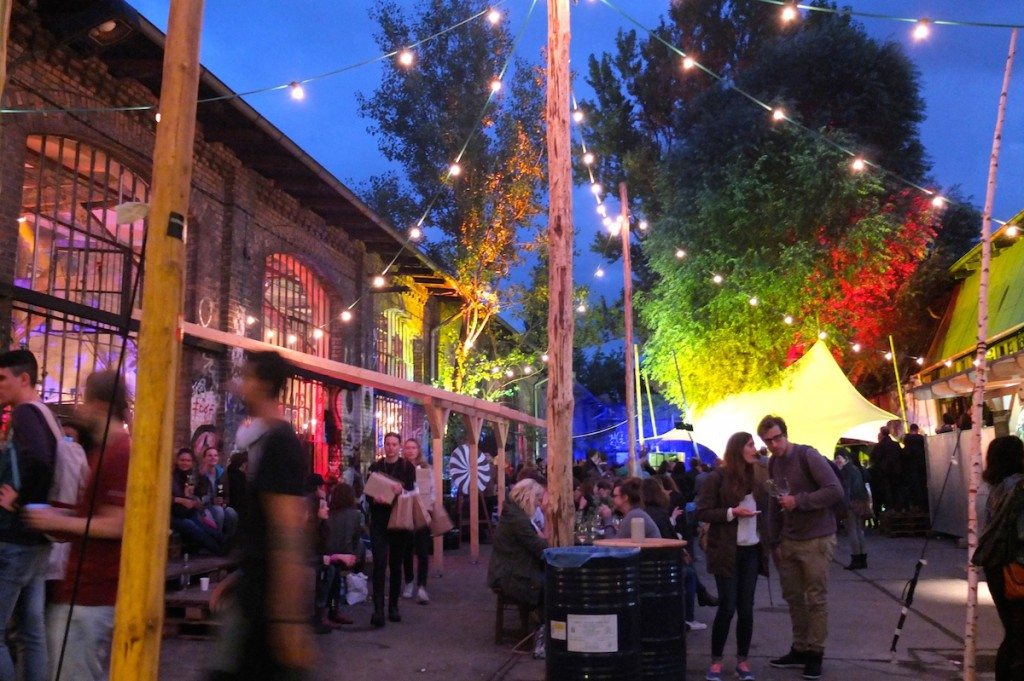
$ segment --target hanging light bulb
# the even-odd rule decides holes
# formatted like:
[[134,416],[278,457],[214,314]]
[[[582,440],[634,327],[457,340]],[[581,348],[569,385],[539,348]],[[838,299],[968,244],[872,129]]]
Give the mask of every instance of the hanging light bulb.
[[616,237],[620,235],[622,230],[622,222],[618,220],[609,220],[610,224],[608,226],[609,231],[612,236]]
[[937,194],[932,198],[931,203],[932,207],[939,209],[943,208],[946,204],[947,200],[942,196]]
[[386,283],[385,277],[381,275],[377,275],[372,279],[372,284],[374,288],[383,288]]
[[858,172],[862,171],[867,167],[865,162],[862,158],[858,157],[852,161],[850,166],[853,171]]
[[411,67],[415,61],[414,53],[408,49],[402,49],[398,55],[398,63],[404,67]]
[[888,351],[884,352],[884,357],[886,361],[891,361],[893,357],[893,356],[892,352]]
[[819,340],[825,340],[827,337],[827,333],[824,331],[819,331],[818,336]]
[[594,155],[590,151],[583,154],[582,160],[584,164],[588,166],[593,164],[595,159]]
[[603,226],[611,230],[614,223],[614,221],[611,217],[605,216],[602,221]]
[[351,321],[353,315],[350,310],[343,310],[341,313],[340,318],[342,322],[347,322]]
[[578,123],[582,123],[584,119],[584,112],[578,108],[574,110],[572,115],[574,122]]
[[495,366],[496,367],[492,367],[491,372],[494,375],[498,375],[501,371],[499,367]]
[[682,68],[687,71],[693,69],[696,64],[695,60],[691,57],[685,56],[682,62]]
[[541,361],[545,363],[549,362],[550,357],[547,353],[543,353],[541,357]]
[[594,195],[598,195],[602,193],[603,189],[602,185],[598,183],[594,183],[589,186],[591,191]]
[[599,266],[596,270],[595,273],[595,277],[599,278],[603,278],[605,274],[605,272],[603,268]]
[[316,340],[321,340],[324,336],[324,331],[319,328],[315,328],[312,333],[313,338]]
[[287,344],[290,345],[295,345],[297,341],[297,336],[293,334],[289,334],[287,337]]
[[603,205],[605,204],[599,204],[596,210],[599,215],[603,217],[607,217],[607,208]]
[[724,278],[719,274],[714,274],[712,278],[713,283],[718,284],[722,284],[724,280]]
[[1020,233],[1020,229],[1018,225],[1009,225],[1006,230],[1006,235],[1010,237],[1017,237]]
[[256,318],[250,315],[248,317],[247,315],[245,322],[246,322],[246,326],[251,326],[255,324],[256,322]]
[[300,83],[293,81],[289,86],[290,94],[291,98],[295,100],[303,100],[305,96],[304,89]]
[[921,41],[929,37],[930,33],[930,23],[927,19],[921,18],[916,22],[912,32],[912,36],[915,41]]
[[272,329],[270,329],[266,331],[266,337],[268,341],[272,340],[275,336],[275,331]]
[[646,231],[649,227],[649,223],[645,220],[640,220],[638,224],[638,229],[642,231]]
[[759,301],[757,297],[751,297],[748,301],[750,305],[756,307],[759,303]]
[[415,225],[410,228],[408,233],[409,239],[413,241],[417,241],[421,239],[423,235],[422,229],[418,226]]
[[852,351],[855,353],[859,353],[861,351],[862,347],[860,343],[853,343],[852,347]]
[[510,368],[506,370],[505,375],[510,378],[514,377],[515,373],[513,369]]
[[157,112],[154,117],[156,123],[160,123],[161,121],[161,113],[159,112]]
[[581,314],[585,313],[587,310],[586,304],[584,303],[580,303],[577,308],[577,312]]
[[791,4],[787,4],[782,7],[780,14],[781,21],[784,23],[790,23],[794,21],[799,17],[799,13],[796,7]]
[[526,375],[530,375],[533,371],[533,367],[528,365],[523,367],[523,373]]
[[788,325],[792,325],[794,322],[794,318],[790,315],[785,315],[783,319],[784,324]]
[[947,359],[944,363],[945,367],[949,368],[952,367],[952,361]]
[[496,93],[500,91],[502,86],[501,80],[495,77],[490,83],[490,89],[492,93]]
[[777,122],[785,120],[786,116],[785,112],[780,108],[776,108],[772,110],[772,120]]
[[493,26],[498,24],[502,20],[502,15],[500,11],[496,8],[492,8],[487,15],[487,19],[489,23]]
[[915,361],[919,366],[923,366],[925,362],[925,358],[923,357],[917,357]]

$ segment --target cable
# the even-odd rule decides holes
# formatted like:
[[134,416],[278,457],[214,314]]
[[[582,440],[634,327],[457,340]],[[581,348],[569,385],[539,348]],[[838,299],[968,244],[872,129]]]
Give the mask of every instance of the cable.
[[794,4],[780,0],[756,0],[763,3],[783,7],[787,6],[809,11],[813,11],[837,15],[848,15],[852,16],[896,21],[907,23],[917,23],[925,20],[930,24],[937,25],[967,27],[1002,28],[1009,29],[1024,29],[1024,24],[1014,24],[965,20],[947,20],[918,17],[906,17],[859,11],[846,7],[842,9],[802,4]]

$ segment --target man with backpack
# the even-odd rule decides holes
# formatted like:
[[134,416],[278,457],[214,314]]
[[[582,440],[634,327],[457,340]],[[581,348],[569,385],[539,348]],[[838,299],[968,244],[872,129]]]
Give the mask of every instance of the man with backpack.
[[802,668],[804,679],[819,679],[822,674],[822,664],[827,633],[827,593],[829,566],[836,547],[836,519],[833,507],[844,499],[843,489],[830,463],[812,447],[789,442],[785,421],[777,416],[770,415],[763,418],[757,428],[758,435],[772,453],[768,468],[772,493],[777,501],[769,506],[769,545],[778,570],[783,596],[789,606],[793,639],[791,649],[787,654],[769,662],[771,666],[781,668]]
[[[34,355],[26,350],[14,350],[0,354],[0,404],[11,407],[7,442],[0,452],[0,622],[6,630],[13,619],[17,624],[20,665],[24,681],[43,681],[47,673],[47,655],[44,624],[45,574],[51,547],[50,542],[42,533],[26,526],[21,516],[22,508],[49,504],[55,469],[57,440],[46,419],[35,403],[40,399],[37,391],[38,365]],[[0,636],[0,681],[15,681],[13,661],[4,636]]]

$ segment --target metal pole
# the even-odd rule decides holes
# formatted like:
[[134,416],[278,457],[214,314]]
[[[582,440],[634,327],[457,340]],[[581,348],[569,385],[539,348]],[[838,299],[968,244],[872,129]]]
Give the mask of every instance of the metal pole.
[[638,476],[640,471],[636,453],[637,432],[634,420],[635,398],[633,359],[632,282],[632,275],[630,251],[630,220],[627,187],[625,182],[620,182],[619,187],[621,210],[621,239],[624,275],[623,279],[625,346],[625,389],[628,439],[628,469],[631,476]]
[[634,343],[632,349],[634,376],[634,383],[636,406],[635,404],[636,412],[637,425],[639,436],[638,441],[643,449],[645,437],[644,432],[643,405],[643,397],[637,348]]
[[890,347],[890,353],[895,377],[898,396],[903,424],[905,434],[908,428],[905,401],[897,360],[897,356],[895,351],[893,338],[891,334],[888,336]]

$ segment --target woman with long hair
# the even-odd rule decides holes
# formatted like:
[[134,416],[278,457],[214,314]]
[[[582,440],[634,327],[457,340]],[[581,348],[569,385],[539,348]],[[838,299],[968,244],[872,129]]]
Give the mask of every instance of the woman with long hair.
[[1024,599],[1012,599],[1007,596],[1008,578],[1015,570],[1019,580],[1024,573],[1024,542],[1019,529],[1024,521],[1024,442],[1016,435],[997,437],[989,445],[983,478],[991,487],[987,505],[987,526],[972,560],[984,568],[987,583],[1004,629],[1004,638],[997,652],[995,676],[996,681],[1024,681]]
[[[405,585],[402,596],[409,599],[415,597],[418,603],[423,605],[430,604],[426,588],[428,575],[429,557],[432,547],[432,539],[429,526],[413,531],[412,541],[403,559],[403,568]],[[417,469],[429,469],[418,440],[409,437],[403,445],[402,456]],[[429,484],[427,489],[419,488],[419,480],[433,479],[417,476],[418,492],[429,508],[433,509],[434,501],[433,485]],[[413,571],[414,557],[416,564],[415,583]]]
[[712,661],[705,678],[709,681],[720,681],[723,677],[723,652],[733,616],[737,615],[737,655],[736,676],[743,681],[752,681],[754,676],[747,661],[753,632],[753,608],[757,577],[768,571],[767,532],[764,516],[769,503],[765,485],[767,473],[758,463],[758,453],[752,436],[744,431],[730,436],[725,449],[723,463],[712,471],[701,487],[697,505],[697,519],[709,525],[707,537],[707,568],[715,577],[718,588],[719,605],[712,630]]

